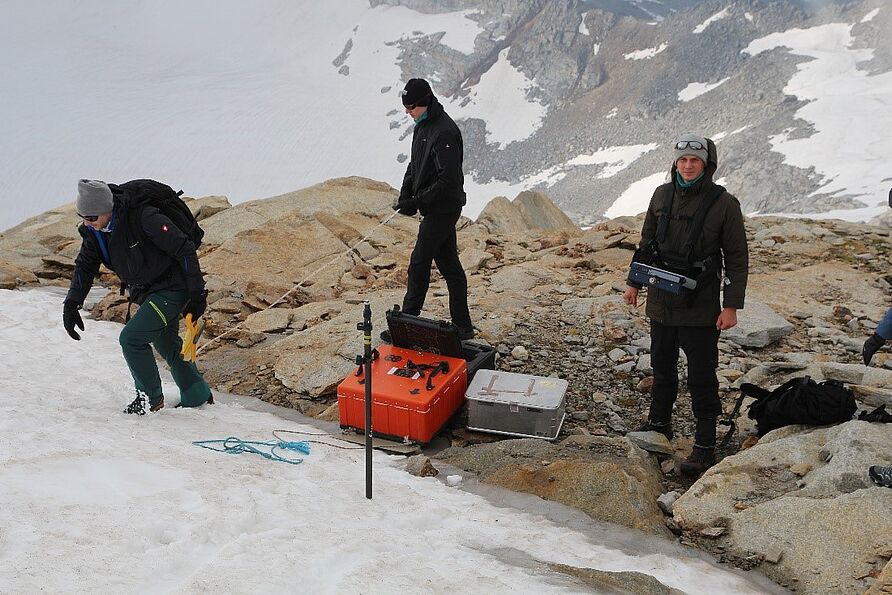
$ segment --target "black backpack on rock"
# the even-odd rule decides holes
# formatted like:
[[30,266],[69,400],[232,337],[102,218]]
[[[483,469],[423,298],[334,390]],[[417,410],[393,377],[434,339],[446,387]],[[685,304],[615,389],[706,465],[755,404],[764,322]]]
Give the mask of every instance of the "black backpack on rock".
[[129,195],[129,207],[137,214],[130,217],[132,232],[136,231],[136,238],[144,235],[139,225],[140,215],[143,207],[150,206],[157,208],[192,241],[197,250],[201,243],[204,235],[204,230],[200,227],[191,211],[181,197],[183,191],[176,192],[168,185],[149,179],[139,179],[126,182],[117,186]]
[[742,383],[740,401],[747,395],[757,400],[749,406],[748,417],[756,421],[758,434],[760,437],[772,430],[789,425],[812,425],[817,426],[841,423],[851,420],[857,409],[853,393],[842,383],[835,380],[817,382],[806,376],[791,379],[772,391],[767,390],[750,383]]

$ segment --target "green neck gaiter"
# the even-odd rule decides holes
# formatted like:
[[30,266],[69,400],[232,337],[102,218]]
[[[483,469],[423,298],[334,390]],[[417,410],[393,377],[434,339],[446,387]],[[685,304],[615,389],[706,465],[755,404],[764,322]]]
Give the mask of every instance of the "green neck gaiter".
[[678,171],[676,171],[676,181],[680,188],[687,189],[694,185],[698,182],[703,178],[705,174],[705,169],[699,176],[689,182],[686,182]]

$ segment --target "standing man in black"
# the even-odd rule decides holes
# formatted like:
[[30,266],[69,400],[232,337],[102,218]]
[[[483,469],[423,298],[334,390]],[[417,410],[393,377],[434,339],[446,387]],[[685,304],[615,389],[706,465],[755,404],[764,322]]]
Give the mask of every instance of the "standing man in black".
[[[407,290],[401,311],[420,316],[428,290],[432,262],[436,262],[437,267],[446,281],[449,295],[450,315],[462,340],[471,339],[474,334],[467,301],[467,279],[458,256],[456,232],[456,224],[466,203],[466,195],[463,189],[463,142],[460,130],[435,97],[428,82],[422,79],[410,79],[401,94],[406,113],[415,121],[410,160],[401,188],[398,201],[392,208],[409,217],[419,212],[422,216],[416,243],[409,262]],[[382,338],[390,340],[384,332]]]
[[[671,441],[673,434],[671,419],[678,392],[679,347],[687,354],[688,384],[696,426],[692,454],[679,465],[683,475],[698,476],[715,463],[716,423],[721,410],[716,373],[719,361],[718,341],[721,332],[737,325],[737,310],[743,309],[748,276],[748,249],[743,217],[738,200],[712,180],[718,165],[714,142],[697,134],[683,134],[673,145],[673,162],[670,182],[657,188],[650,202],[643,226],[637,260],[696,279],[696,288],[678,294],[651,286],[647,292],[646,312],[651,324],[651,360],[654,373],[648,422],[640,429],[661,432]],[[627,304],[637,306],[641,284],[630,279],[624,297]]]

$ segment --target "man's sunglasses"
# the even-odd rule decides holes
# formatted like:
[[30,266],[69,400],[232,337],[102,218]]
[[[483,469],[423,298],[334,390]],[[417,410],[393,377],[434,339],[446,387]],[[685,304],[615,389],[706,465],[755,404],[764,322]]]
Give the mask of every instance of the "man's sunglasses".
[[705,150],[708,148],[698,141],[681,141],[676,143],[675,149],[680,150],[690,149],[695,150]]
[[414,110],[417,106],[418,108],[417,104],[404,104],[404,108],[407,110]]
[[86,216],[79,214],[76,215],[87,222],[95,222],[98,220],[99,216]]

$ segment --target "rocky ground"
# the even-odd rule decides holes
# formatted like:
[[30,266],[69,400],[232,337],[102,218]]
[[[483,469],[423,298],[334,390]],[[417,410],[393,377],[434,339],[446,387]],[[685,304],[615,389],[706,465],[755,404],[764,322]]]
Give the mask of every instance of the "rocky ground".
[[[756,567],[783,586],[807,593],[850,593],[891,584],[892,490],[872,486],[865,470],[872,464],[892,464],[892,427],[855,421],[826,429],[784,428],[755,441],[753,424],[744,414],[730,443],[719,450],[719,464],[696,482],[678,475],[675,464],[689,453],[693,432],[689,398],[682,389],[674,418],[676,436],[672,443],[633,433],[646,417],[650,378],[648,326],[642,310],[621,303],[625,272],[641,225],[641,218],[618,219],[581,231],[542,194],[526,193],[514,201],[496,200],[475,221],[460,222],[459,241],[479,340],[497,348],[499,369],[568,379],[567,419],[557,442],[507,439],[466,430],[466,411],[453,418],[426,454],[479,475],[481,480],[577,507],[594,517],[701,547],[720,559],[747,568]],[[338,417],[334,388],[351,369],[362,344],[355,328],[362,311],[347,300],[370,299],[377,331],[383,328],[384,310],[401,300],[417,220],[401,216],[381,225],[396,192],[384,183],[346,177],[282,196],[231,207],[221,196],[193,201],[207,235],[200,255],[211,295],[201,367],[214,387],[295,408],[307,415],[335,421]],[[892,403],[892,352],[880,352],[870,368],[860,362],[860,347],[890,304],[890,228],[821,220],[747,219],[752,265],[746,308],[739,313],[740,324],[721,339],[720,385],[725,411],[731,411],[741,381],[771,387],[793,376],[840,379],[854,390],[862,410]],[[0,288],[25,287],[39,283],[67,285],[78,246],[71,205],[29,220],[0,236]],[[127,305],[115,290],[93,309],[93,317],[122,321]],[[447,315],[446,290],[436,274],[426,309],[433,318]]]

